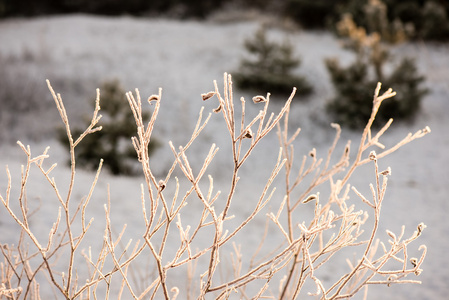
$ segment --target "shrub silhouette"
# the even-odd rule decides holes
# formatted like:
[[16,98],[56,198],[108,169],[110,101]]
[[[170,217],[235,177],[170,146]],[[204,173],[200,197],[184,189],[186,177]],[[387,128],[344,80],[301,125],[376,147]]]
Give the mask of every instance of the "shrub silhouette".
[[[449,5],[448,1],[422,0],[396,1],[364,0],[350,0],[339,7],[340,13],[349,13],[354,17],[355,23],[359,26],[366,28],[370,32],[381,32],[380,28],[386,29],[390,30],[390,34],[395,32],[397,33],[401,31],[409,38],[430,40],[447,41],[449,38]],[[385,18],[381,23],[379,17]],[[377,24],[373,28],[373,20]],[[372,18],[376,16],[378,17],[377,21]],[[371,15],[367,16],[367,9]]]
[[285,5],[284,10],[285,15],[289,16],[306,28],[322,28],[326,26],[332,18],[336,11],[336,6],[341,5],[342,1],[330,0],[316,0],[312,1],[308,0],[288,0]]
[[[132,175],[136,173],[133,171],[132,162],[136,160],[136,154],[131,142],[131,137],[136,133],[136,126],[125,95],[125,92],[118,80],[111,80],[103,83],[100,89],[101,93],[101,105],[102,119],[100,123],[102,130],[86,136],[76,149],[76,154],[77,160],[80,164],[88,169],[96,169],[100,160],[104,159],[104,166],[109,169],[111,173],[117,175],[121,174],[128,175]],[[61,130],[59,140],[66,145],[68,144],[65,130]],[[151,141],[149,145],[149,152],[151,155],[158,145],[158,141]],[[84,131],[80,129],[75,129],[72,134],[77,137]],[[149,120],[151,114],[146,112],[142,116],[144,120]],[[86,125],[90,124],[90,120],[86,120]],[[92,101],[93,105],[96,102]]]
[[444,7],[442,3],[439,3],[435,1],[426,1],[426,2],[422,10],[422,26],[418,33],[419,37],[430,40],[442,40],[446,41],[449,40],[449,6],[446,2],[446,7]]
[[242,89],[248,89],[263,92],[267,91],[287,95],[291,93],[292,87],[298,87],[298,94],[308,94],[312,91],[312,87],[303,77],[294,75],[291,72],[301,64],[300,59],[293,56],[293,47],[287,40],[280,44],[268,40],[265,28],[260,28],[255,34],[253,38],[245,41],[245,48],[256,59],[242,59],[238,73],[234,72],[234,78],[238,87]]

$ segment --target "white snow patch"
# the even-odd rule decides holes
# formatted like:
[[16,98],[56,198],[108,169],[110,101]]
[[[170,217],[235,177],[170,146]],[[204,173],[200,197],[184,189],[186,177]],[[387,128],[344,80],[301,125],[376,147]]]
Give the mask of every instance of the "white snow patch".
[[[32,53],[37,60],[43,60],[42,74],[33,72],[44,85],[45,77],[55,82],[54,87],[63,96],[69,115],[82,116],[90,111],[86,100],[95,96],[95,89],[104,79],[119,78],[127,90],[139,89],[144,99],[162,87],[162,106],[154,134],[165,146],[170,139],[177,146],[186,142],[194,126],[201,106],[205,105],[205,116],[217,105],[214,101],[202,102],[199,94],[213,90],[213,79],[222,87],[223,73],[235,70],[244,52],[243,41],[255,31],[258,25],[252,21],[224,25],[191,21],[186,22],[158,19],[111,18],[74,15],[68,16],[4,20],[0,22],[0,54],[4,57],[20,56],[24,52]],[[402,285],[389,288],[381,286],[370,287],[370,299],[444,299],[449,293],[449,272],[445,264],[449,242],[448,202],[449,186],[449,133],[449,53],[448,45],[408,43],[394,48],[395,56],[409,55],[417,59],[419,70],[426,75],[430,94],[424,98],[422,112],[413,124],[394,124],[384,138],[385,144],[393,144],[409,133],[428,126],[433,130],[431,134],[406,146],[380,162],[382,169],[390,165],[393,170],[384,206],[380,237],[387,228],[397,233],[403,224],[407,226],[407,231],[410,235],[421,221],[428,227],[418,241],[428,246],[428,255],[424,264],[424,271],[418,279],[423,281],[422,285]],[[290,117],[292,127],[301,126],[302,131],[295,145],[298,158],[315,146],[320,157],[325,155],[333,137],[332,128],[321,125],[325,117],[323,109],[325,103],[332,95],[332,87],[323,62],[324,58],[336,56],[348,63],[352,58],[351,54],[341,49],[338,41],[330,33],[301,31],[289,36],[303,62],[298,72],[306,76],[313,83],[316,93],[306,100],[293,103]],[[108,183],[112,194],[112,219],[118,231],[127,222],[130,237],[139,238],[142,221],[140,214],[140,178],[113,177],[103,173],[90,204],[89,217],[95,216],[97,236],[91,240],[101,237]],[[252,192],[260,189],[259,183],[265,181],[278,153],[277,137],[273,131],[259,147],[256,157],[248,162],[247,169],[241,175],[250,177],[243,182],[247,187],[236,196],[234,213],[241,214],[241,219],[250,208],[246,205],[257,199]],[[69,170],[65,165],[67,155],[56,141],[47,139],[48,135],[33,136],[36,124],[53,123],[60,117],[54,108],[46,116],[30,114],[33,126],[26,122],[17,124],[16,131],[24,144],[30,143],[35,155],[51,144],[49,161],[60,164],[52,173],[63,192],[69,177]],[[214,114],[205,131],[189,153],[193,164],[201,161],[213,141],[219,145],[220,151],[209,171],[215,178],[216,189],[226,190],[226,169],[229,164],[226,145],[229,139],[220,116]],[[35,169],[28,183],[28,197],[33,206],[40,200],[41,210],[48,218],[34,219],[36,231],[45,236],[55,217],[57,203],[43,177]],[[0,166],[8,165],[11,171],[15,188],[19,187],[20,165],[25,163],[25,157],[17,145],[2,143],[0,147]],[[94,174],[78,170],[74,199],[79,199],[88,193]],[[0,235],[3,243],[10,241],[17,232],[4,209],[0,209]],[[152,160],[156,169],[163,174],[172,158],[171,150],[166,146],[157,151]],[[366,190],[373,177],[373,169],[368,167],[362,169],[350,182],[360,190]],[[347,139],[351,139],[355,149],[359,133],[344,131],[340,150]],[[0,187],[3,194],[7,183],[6,172],[0,171]],[[257,235],[243,237],[241,243],[257,244]],[[249,115],[255,115],[260,108],[247,101]],[[195,211],[191,211],[191,215],[184,215],[183,225],[194,221]],[[243,96],[249,101],[253,95],[235,90],[235,99]],[[71,80],[79,82],[79,87],[67,88]],[[273,110],[279,111],[281,103],[273,103]],[[345,268],[345,262],[332,268]],[[30,68],[35,68],[40,63],[32,62]],[[273,31],[271,35],[280,36],[281,32]],[[419,248],[417,243],[411,249]]]

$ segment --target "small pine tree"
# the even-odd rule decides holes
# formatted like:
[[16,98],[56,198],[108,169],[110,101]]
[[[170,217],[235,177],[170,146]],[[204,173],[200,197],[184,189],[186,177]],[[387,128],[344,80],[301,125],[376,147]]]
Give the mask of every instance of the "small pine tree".
[[373,82],[367,80],[368,76],[368,68],[367,64],[359,60],[346,68],[341,67],[337,59],[327,59],[326,65],[331,76],[331,79],[338,95],[331,101],[327,104],[327,110],[336,117],[338,123],[349,126],[351,128],[359,128],[364,126],[371,115],[372,103],[372,95],[371,91],[376,88],[372,86]]
[[327,110],[336,117],[336,121],[352,128],[358,128],[365,125],[371,114],[372,96],[369,92],[375,89],[377,82],[382,82],[385,88],[392,88],[397,92],[397,96],[385,103],[378,112],[374,126],[384,124],[389,118],[410,119],[418,112],[422,97],[426,94],[427,90],[420,87],[425,78],[417,74],[417,70],[414,60],[407,58],[402,59],[391,74],[384,74],[384,65],[390,57],[389,51],[381,44],[381,34],[374,32],[368,35],[364,28],[356,26],[350,15],[345,15],[337,27],[340,34],[347,37],[345,46],[356,53],[356,61],[348,67],[341,67],[336,59],[326,59],[326,65],[337,93],[336,97],[328,103]]
[[233,73],[234,80],[239,88],[256,90],[262,92],[269,91],[273,93],[290,94],[293,87],[298,88],[298,93],[303,95],[308,94],[312,91],[312,87],[303,77],[292,75],[292,71],[299,66],[301,62],[299,58],[294,58],[292,45],[286,41],[280,44],[267,40],[266,31],[264,28],[260,28],[255,34],[254,38],[245,41],[245,48],[256,59],[242,59],[239,71]]
[[[136,154],[131,142],[131,137],[135,135],[136,127],[133,116],[128,104],[125,93],[118,80],[111,80],[103,83],[100,89],[101,93],[100,102],[102,118],[99,123],[102,127],[100,131],[87,135],[77,147],[75,153],[77,162],[88,169],[95,169],[98,165],[100,159],[104,159],[104,166],[109,169],[112,174],[116,175],[121,174],[130,175],[134,174],[132,166],[132,162],[136,160]],[[60,141],[67,145],[68,143],[65,130],[61,130],[59,137]],[[149,152],[150,154],[159,146],[156,140],[149,143]],[[77,129],[72,132],[75,137],[81,134],[83,130]],[[144,119],[149,120],[150,114],[145,112]],[[90,120],[86,120],[86,127],[90,124]]]

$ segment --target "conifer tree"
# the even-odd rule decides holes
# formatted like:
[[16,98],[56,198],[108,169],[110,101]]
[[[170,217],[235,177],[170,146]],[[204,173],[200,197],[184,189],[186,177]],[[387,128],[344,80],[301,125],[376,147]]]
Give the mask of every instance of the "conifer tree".
[[233,73],[235,82],[239,88],[254,90],[261,92],[268,91],[272,93],[286,94],[290,94],[293,87],[298,87],[298,94],[309,94],[312,90],[312,86],[302,77],[291,74],[301,63],[300,59],[294,56],[293,51],[293,47],[287,40],[280,44],[268,40],[265,28],[260,28],[255,34],[254,38],[246,40],[244,45],[247,51],[251,54],[252,58],[243,58],[240,65],[239,71]]
[[421,99],[428,91],[420,86],[425,78],[418,74],[414,59],[404,58],[398,63],[390,74],[385,74],[385,65],[391,58],[390,52],[382,41],[382,37],[391,41],[393,36],[402,38],[403,34],[391,34],[388,24],[382,26],[375,21],[386,22],[386,8],[375,1],[370,2],[377,7],[371,8],[367,7],[366,13],[372,12],[375,16],[367,16],[372,22],[372,28],[377,28],[385,32],[381,33],[374,31],[367,35],[365,28],[356,25],[349,14],[345,14],[337,26],[339,34],[346,37],[345,46],[356,54],[356,61],[347,67],[340,66],[339,61],[334,58],[326,60],[326,65],[329,72],[337,94],[328,104],[328,111],[335,116],[337,122],[353,128],[361,127],[365,125],[371,113],[372,101],[372,96],[369,91],[375,89],[377,82],[381,82],[384,89],[391,88],[398,92],[396,96],[385,103],[378,112],[374,126],[383,124],[391,118],[411,120],[419,110]]

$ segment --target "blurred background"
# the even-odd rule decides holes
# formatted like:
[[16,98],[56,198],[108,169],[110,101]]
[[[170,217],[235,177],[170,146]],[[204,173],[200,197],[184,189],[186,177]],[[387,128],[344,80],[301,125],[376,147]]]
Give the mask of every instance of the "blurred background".
[[[139,198],[140,174],[129,151],[129,139],[134,131],[124,93],[138,88],[144,100],[162,88],[162,106],[153,136],[152,162],[158,176],[164,176],[173,159],[167,142],[171,140],[177,146],[187,142],[203,105],[206,115],[217,107],[216,99],[203,102],[200,95],[214,89],[214,79],[222,90],[223,72],[233,74],[235,100],[245,97],[248,117],[257,115],[260,109],[249,100],[254,96],[271,92],[272,111],[278,112],[294,86],[299,88],[290,112],[291,131],[301,126],[301,134],[294,144],[298,158],[316,147],[319,156],[324,157],[335,133],[329,123],[338,121],[343,127],[342,141],[338,145],[342,151],[347,139],[353,140],[353,151],[370,112],[373,92],[378,81],[383,82],[383,91],[390,87],[399,92],[396,98],[386,104],[377,117],[377,128],[392,117],[396,120],[382,142],[391,147],[408,133],[430,126],[432,134],[405,147],[382,161],[382,167],[391,166],[393,170],[379,236],[386,241],[385,228],[398,233],[404,223],[410,236],[421,221],[429,227],[413,249],[415,256],[420,243],[428,245],[428,256],[419,279],[424,284],[387,287],[371,287],[369,299],[442,299],[448,294],[449,272],[442,261],[449,246],[449,226],[447,222],[449,184],[449,134],[449,1],[441,0],[340,0],[237,0],[233,1],[215,0],[103,0],[93,1],[83,0],[49,1],[0,0],[0,165],[14,167],[13,178],[19,178],[24,156],[15,143],[18,139],[40,151],[51,144],[51,156],[62,169],[61,178],[65,178],[67,156],[61,122],[45,81],[49,79],[56,92],[61,93],[74,131],[84,129],[90,121],[97,87],[101,94],[104,133],[79,146],[78,158],[85,170],[79,174],[80,182],[88,183],[100,157],[106,157],[104,178],[100,181],[98,194],[106,194],[106,182],[111,182],[119,222],[130,223],[130,228],[139,228],[134,216],[119,215],[133,207],[122,199]],[[225,126],[219,115],[213,115],[202,135],[192,147],[191,165],[200,164],[213,141],[221,148],[210,169],[218,187],[226,183],[229,173],[229,145]],[[265,182],[272,166],[267,168],[265,161],[275,162],[278,152],[277,136],[273,131],[260,146],[254,159],[247,161],[247,184],[253,188],[240,192],[239,197],[247,199],[259,187],[256,182]],[[373,177],[371,168],[360,172],[351,183],[369,196],[368,184]],[[6,213],[0,208],[0,238],[13,240]],[[40,184],[30,186],[29,197],[44,193]],[[247,212],[244,202],[237,202],[236,212]],[[50,224],[36,220],[45,235]],[[0,188],[4,190],[7,176],[1,171]],[[41,204],[43,213],[52,208]],[[98,205],[98,214],[103,214],[103,206]],[[257,244],[257,237],[253,237],[247,240]],[[147,106],[147,118],[153,109]]]

